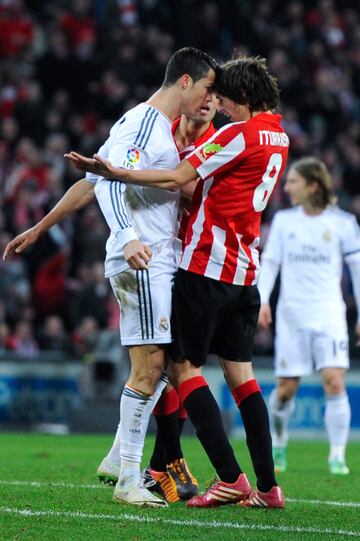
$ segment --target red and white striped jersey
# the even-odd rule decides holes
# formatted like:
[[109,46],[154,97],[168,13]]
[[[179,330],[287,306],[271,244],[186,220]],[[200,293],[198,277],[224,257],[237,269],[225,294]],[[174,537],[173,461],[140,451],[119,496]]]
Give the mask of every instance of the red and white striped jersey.
[[[194,149],[200,146],[208,140],[216,131],[215,126],[211,120],[208,127],[204,133],[189,145],[181,150],[177,146],[180,160],[182,160],[189,156]],[[189,212],[187,206],[184,209],[180,203],[181,216],[179,226],[178,237],[181,241],[182,246],[181,251],[185,244],[185,238],[187,226],[189,218]],[[172,132],[174,139],[176,145],[175,133],[180,123],[181,117],[178,117],[174,122],[172,126]]]
[[[216,131],[212,121],[211,121],[206,131],[191,144],[181,150],[178,148],[179,155],[180,161],[184,159],[193,151],[198,147],[207,141]],[[176,145],[175,134],[177,129],[180,123],[181,117],[179,117],[172,123],[172,132],[174,139]]]
[[219,130],[206,142],[186,158],[196,169],[201,179],[196,187],[190,211],[190,217],[186,233],[185,247],[180,264],[180,268],[218,280],[237,285],[252,285],[256,283],[259,270],[259,258],[258,249],[260,233],[261,215],[286,164],[288,153],[289,140],[281,125],[281,115],[261,113],[244,122],[237,122],[226,125]]

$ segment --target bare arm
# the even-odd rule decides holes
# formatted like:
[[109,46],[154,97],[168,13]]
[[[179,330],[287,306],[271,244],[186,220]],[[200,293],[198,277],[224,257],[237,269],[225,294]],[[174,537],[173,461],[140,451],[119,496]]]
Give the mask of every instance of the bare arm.
[[357,322],[355,328],[355,332],[357,339],[356,345],[360,347],[360,261],[355,260],[347,262],[349,267],[355,300],[358,315]]
[[181,195],[185,200],[190,201],[191,201],[199,179],[196,179],[184,185],[181,190]]
[[147,186],[157,187],[169,190],[175,190],[199,177],[196,169],[185,159],[173,170],[164,169],[142,170],[131,170],[123,168],[115,167],[108,161],[95,154],[93,158],[87,158],[74,152],[65,155],[79,170],[92,172],[107,179],[115,180],[119,180],[126,183]]
[[272,314],[270,305],[267,303],[263,303],[265,304],[261,304],[259,315],[258,324],[259,326],[267,329],[272,322]]
[[7,244],[3,256],[3,260],[6,260],[13,252],[20,253],[28,247],[36,242],[40,236],[46,232],[49,228],[58,223],[67,216],[87,205],[94,197],[94,190],[93,185],[84,178],[80,180],[70,187],[64,195],[50,212],[39,222],[29,229],[17,236]]
[[274,261],[263,258],[258,284],[258,286],[261,298],[261,304],[258,323],[260,327],[267,328],[272,322],[272,314],[270,304],[269,302],[271,293],[273,289],[280,266]]

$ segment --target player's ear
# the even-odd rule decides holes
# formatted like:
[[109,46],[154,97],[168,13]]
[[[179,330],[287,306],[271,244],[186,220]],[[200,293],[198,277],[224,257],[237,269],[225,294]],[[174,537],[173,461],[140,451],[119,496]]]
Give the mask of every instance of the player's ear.
[[192,79],[190,75],[186,74],[184,74],[180,79],[181,88],[185,90],[190,87],[192,83]]
[[311,193],[313,194],[317,193],[320,189],[319,183],[316,181],[312,181],[310,185],[311,189]]

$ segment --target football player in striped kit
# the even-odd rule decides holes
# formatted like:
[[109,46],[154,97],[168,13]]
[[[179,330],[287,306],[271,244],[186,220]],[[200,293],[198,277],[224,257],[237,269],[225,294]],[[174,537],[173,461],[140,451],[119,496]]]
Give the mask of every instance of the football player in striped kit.
[[[281,287],[276,312],[275,356],[275,373],[277,377],[277,386],[270,395],[269,412],[272,423],[275,467],[280,473],[287,470],[287,457],[288,425],[295,406],[294,398],[302,376],[311,374],[314,368],[321,373],[325,395],[325,424],[330,444],[328,463],[331,474],[345,475],[350,472],[345,460],[345,450],[350,428],[350,406],[345,387],[344,376],[349,366],[348,337],[346,318],[346,309],[341,290],[341,279],[344,259],[349,268],[358,312],[360,307],[360,229],[354,216],[336,207],[331,178],[325,164],[317,158],[309,156],[293,162],[287,174],[285,190],[295,208],[279,211],[274,217],[267,242],[263,253],[259,287],[262,302],[259,320],[260,325],[265,328],[271,324],[272,318],[269,300],[278,272],[281,271]],[[354,330],[360,338],[360,321]]]
[[[252,369],[252,351],[260,304],[260,297],[256,284],[259,271],[259,257],[257,249],[259,242],[261,215],[286,164],[288,152],[289,140],[281,125],[281,116],[272,112],[278,105],[279,93],[276,81],[267,70],[265,60],[257,57],[240,57],[224,64],[217,82],[221,109],[233,122],[223,127],[184,160],[175,170],[161,171],[129,171],[120,169],[99,155],[87,161],[88,168],[109,179],[117,178],[133,184],[175,189],[201,177],[194,194],[181,262],[174,283],[172,325],[175,338],[173,357],[176,362],[171,363],[172,379],[178,387],[179,396],[219,477],[204,495],[193,497],[187,504],[192,507],[210,507],[237,502],[246,507],[282,508],[285,504],[284,496],[275,479],[268,411]],[[226,380],[242,416],[249,450],[257,479],[257,486],[253,491],[239,465],[224,430],[218,406],[200,370],[210,352],[219,356]],[[84,157],[74,155],[74,160],[85,163]]]
[[[167,382],[167,378],[164,374],[165,362],[165,345],[171,342],[170,318],[171,314],[171,291],[176,264],[174,241],[177,233],[177,221],[179,197],[178,192],[136,187],[129,188],[118,182],[109,182],[95,174],[87,174],[86,180],[77,186],[80,197],[78,208],[91,197],[93,190],[111,231],[106,248],[105,274],[110,280],[114,292],[119,301],[121,313],[120,330],[122,344],[129,346],[131,373],[122,395],[120,405],[120,422],[114,445],[120,448],[120,471],[114,494],[115,501],[160,507],[166,506],[166,502],[152,494],[142,482],[140,468],[144,442],[150,414]],[[151,167],[158,169],[176,166],[179,161],[178,151],[172,135],[172,122],[182,113],[191,116],[196,115],[202,106],[213,99],[213,88],[217,67],[216,63],[208,54],[188,46],[176,52],[169,61],[162,86],[146,103],[142,103],[126,113],[112,128],[108,139],[98,152],[104,157],[108,158],[119,166],[134,170]],[[22,240],[21,236],[13,241],[6,252],[5,257],[13,250],[18,250]]]

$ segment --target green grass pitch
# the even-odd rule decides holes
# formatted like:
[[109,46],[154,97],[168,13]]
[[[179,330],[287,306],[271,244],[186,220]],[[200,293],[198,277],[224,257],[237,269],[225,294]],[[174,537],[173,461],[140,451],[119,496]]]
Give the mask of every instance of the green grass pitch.
[[[167,509],[143,509],[112,503],[112,488],[98,484],[95,474],[98,464],[112,443],[112,436],[94,435],[49,436],[45,435],[2,433],[0,437],[0,539],[5,540],[88,541],[126,540],[137,541],[189,540],[223,541],[240,540],[270,541],[338,540],[360,538],[360,443],[350,443],[347,455],[351,474],[343,477],[331,477],[326,470],[327,443],[323,442],[291,442],[289,448],[289,472],[278,477],[288,499],[286,510],[243,509],[235,505],[209,510],[187,509],[184,503],[173,504]],[[188,463],[204,489],[206,480],[212,477],[212,469],[197,440],[191,437],[183,437],[183,447]],[[240,462],[252,483],[254,479],[245,443],[234,439],[234,446]],[[148,437],[144,457],[146,462],[152,447],[153,439]]]

